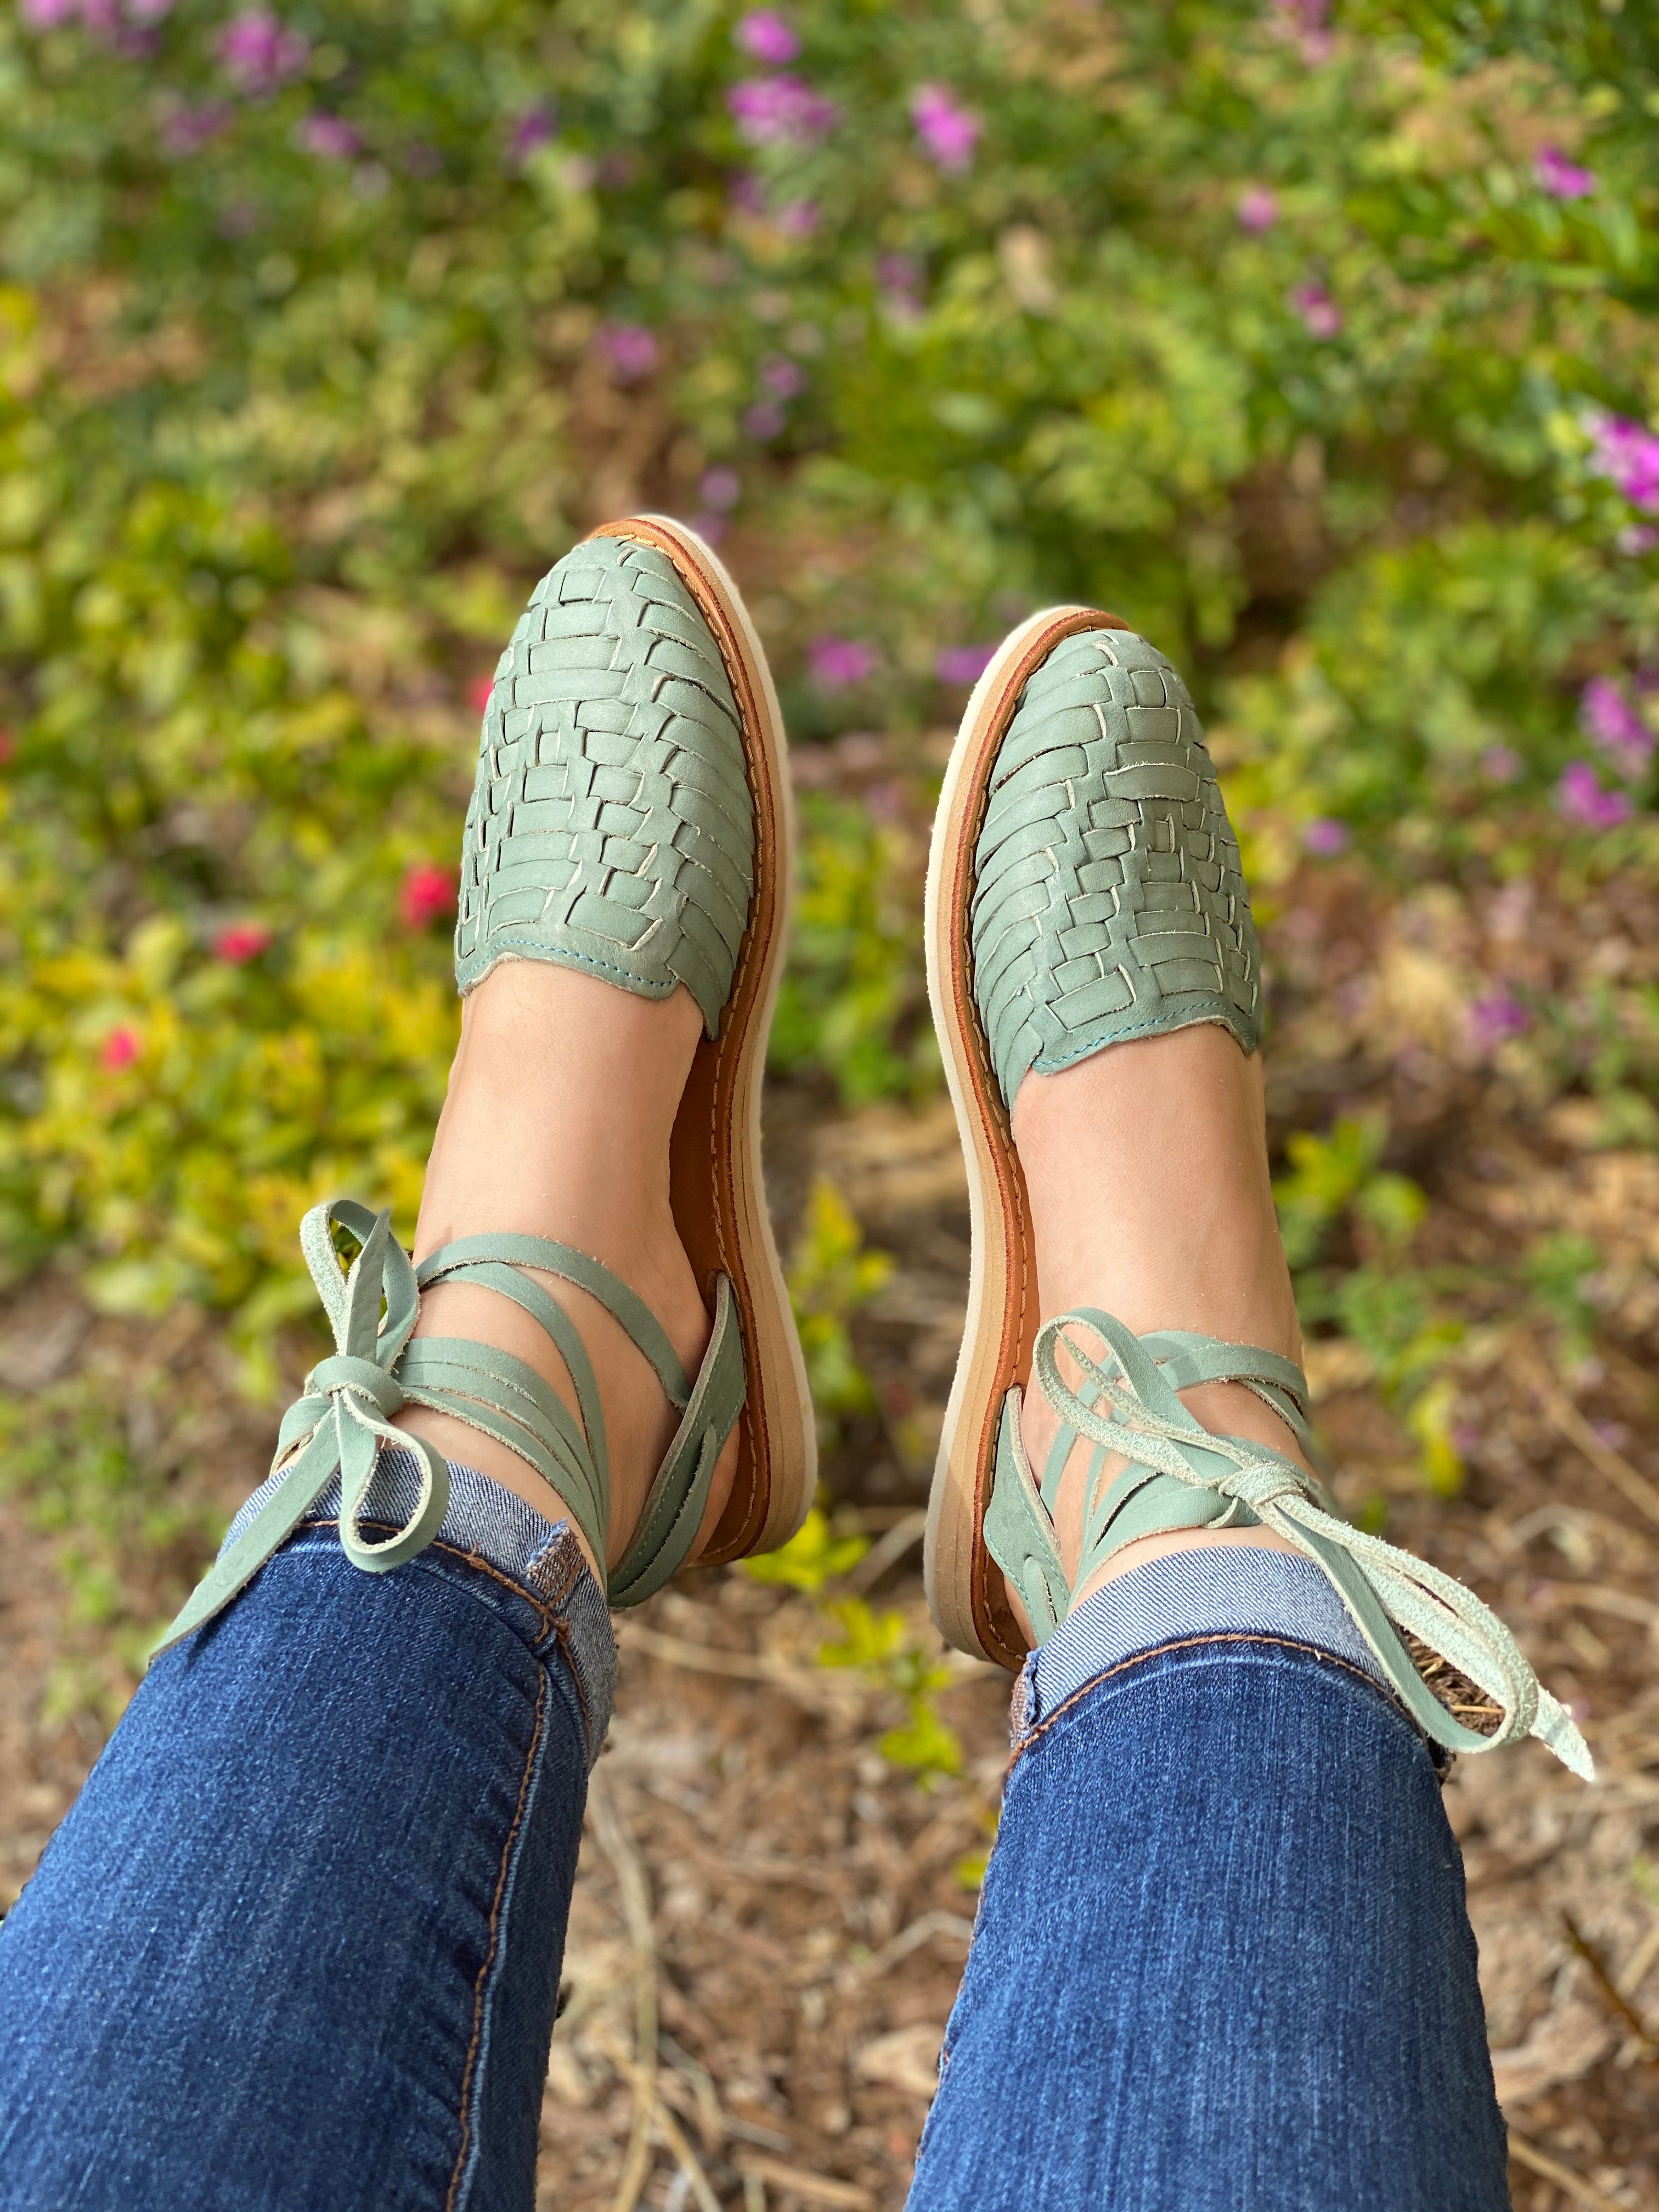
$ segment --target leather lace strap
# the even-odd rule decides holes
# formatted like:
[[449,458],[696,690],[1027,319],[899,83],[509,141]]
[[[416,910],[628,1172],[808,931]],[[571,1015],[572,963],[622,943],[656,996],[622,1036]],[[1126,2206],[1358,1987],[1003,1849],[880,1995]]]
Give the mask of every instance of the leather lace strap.
[[[728,1279],[717,1279],[714,1331],[695,1383],[689,1382],[665,1332],[638,1296],[596,1260],[554,1241],[510,1233],[459,1239],[415,1268],[390,1233],[390,1216],[343,1199],[310,1210],[301,1226],[301,1251],[335,1333],[337,1353],[313,1369],[281,1425],[273,1469],[281,1478],[255,1517],[214,1564],[155,1649],[164,1651],[227,1606],[284,1540],[337,1474],[342,1482],[340,1542],[354,1565],[382,1572],[416,1555],[439,1532],[448,1504],[448,1464],[426,1439],[392,1426],[392,1417],[408,1403],[446,1413],[510,1447],[556,1492],[601,1562],[605,1555],[611,1484],[604,1420],[595,1376],[574,1323],[544,1287],[520,1271],[532,1267],[577,1285],[606,1307],[650,1363],[683,1419],[655,1478],[635,1536],[610,1581],[612,1605],[635,1604],[660,1587],[683,1565],[699,1529],[718,1458],[745,1401],[745,1375],[737,1304]],[[527,1364],[499,1348],[463,1339],[413,1338],[422,1290],[441,1280],[465,1281],[509,1298],[544,1328],[569,1374],[579,1415]],[[360,1525],[381,1443],[412,1451],[423,1470],[415,1513],[390,1536],[370,1540]],[[361,1249],[343,1277],[332,1237],[337,1224],[357,1238]]]
[[[1206,1431],[1176,1395],[1200,1382],[1242,1382],[1281,1415],[1301,1442],[1308,1439],[1306,1382],[1293,1364],[1266,1351],[1174,1331],[1139,1339],[1113,1316],[1085,1308],[1045,1325],[1036,1339],[1033,1374],[1062,1424],[1039,1486],[1024,1449],[1018,1388],[1005,1401],[994,1494],[984,1527],[988,1545],[1018,1592],[1042,1642],[1067,1614],[1076,1589],[1127,1542],[1179,1528],[1263,1525],[1325,1571],[1401,1699],[1431,1738],[1454,1751],[1481,1753],[1528,1734],[1540,1737],[1575,1774],[1592,1778],[1590,1753],[1565,1707],[1543,1690],[1507,1626],[1453,1577],[1342,1521],[1322,1483],[1287,1457],[1248,1440]],[[1484,1690],[1503,1710],[1502,1724],[1491,1737],[1465,1727],[1431,1695],[1395,1631],[1406,1630]],[[1085,1487],[1084,1536],[1077,1577],[1066,1576],[1054,1533],[1053,1507],[1066,1459],[1079,1437],[1094,1443]],[[1082,1381],[1075,1387],[1060,1373],[1057,1352],[1063,1349]],[[1104,1472],[1109,1454],[1128,1463],[1109,1481]],[[1097,1359],[1079,1339],[1088,1332],[1105,1347]]]

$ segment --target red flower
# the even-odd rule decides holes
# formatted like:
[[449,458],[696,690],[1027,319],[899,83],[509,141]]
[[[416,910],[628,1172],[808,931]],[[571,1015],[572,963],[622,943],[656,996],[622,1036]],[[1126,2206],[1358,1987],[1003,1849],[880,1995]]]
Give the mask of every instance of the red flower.
[[106,1071],[118,1072],[128,1066],[138,1057],[141,1048],[141,1039],[134,1030],[123,1026],[114,1030],[106,1037],[99,1055],[100,1066]]
[[399,913],[404,927],[412,931],[425,928],[438,918],[452,915],[456,909],[458,892],[457,873],[428,862],[413,863],[405,872],[399,895]]
[[228,925],[218,932],[212,940],[212,950],[216,957],[229,964],[240,966],[255,958],[267,949],[273,940],[273,932],[264,925],[253,922],[241,922]]
[[0,727],[0,764],[3,764],[13,757],[16,750],[16,740],[10,731]]
[[469,681],[466,695],[468,703],[472,711],[482,716],[488,710],[494,687],[494,675],[480,675]]

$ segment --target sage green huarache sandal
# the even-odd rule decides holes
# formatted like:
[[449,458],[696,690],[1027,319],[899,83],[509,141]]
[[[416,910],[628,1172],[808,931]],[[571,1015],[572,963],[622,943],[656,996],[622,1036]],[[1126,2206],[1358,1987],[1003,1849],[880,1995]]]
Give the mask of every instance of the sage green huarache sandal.
[[[932,842],[925,921],[930,995],[969,1167],[972,1254],[967,1324],[933,1478],[925,1557],[928,1598],[938,1626],[957,1649],[1016,1668],[1028,1646],[1008,1592],[1014,1589],[1041,1644],[1066,1618],[1076,1594],[1124,1544],[1171,1530],[1263,1526],[1325,1570],[1399,1697],[1429,1736],[1450,1750],[1481,1751],[1531,1732],[1586,1777],[1589,1753],[1565,1709],[1540,1688],[1507,1628],[1452,1577],[1343,1522],[1322,1484],[1289,1458],[1256,1443],[1205,1431],[1176,1393],[1206,1382],[1243,1383],[1308,1447],[1308,1389],[1300,1368],[1274,1352],[1178,1330],[1138,1336],[1107,1312],[1084,1308],[1039,1327],[1036,1257],[1010,1109],[1026,1072],[1056,1073],[1121,1041],[1215,1022],[1254,1052],[1261,1007],[1259,957],[1237,849],[1194,710],[1180,677],[1155,649],[1111,615],[1073,606],[1035,615],[1007,640],[973,692],[945,780]],[[1428,1690],[1398,1631],[1439,1653],[1503,1709],[1493,1735],[1468,1729]],[[1091,1444],[1079,1567],[1066,1574],[1051,1517],[1067,1459],[1080,1437]],[[1022,1398],[1034,1375],[1061,1424],[1040,1480],[1029,1463],[1021,1431]],[[1108,1482],[1108,1455],[1130,1462]]]
[[[714,1322],[697,1376],[686,1376],[664,1330],[634,1291],[592,1257],[550,1240],[509,1233],[466,1237],[414,1267],[380,1215],[346,1200],[313,1209],[301,1227],[302,1252],[334,1328],[337,1352],[313,1369],[281,1427],[273,1479],[258,1511],[213,1566],[157,1649],[176,1643],[233,1599],[338,1475],[342,1547],[359,1568],[383,1572],[416,1555],[439,1531],[448,1499],[447,1463],[428,1441],[390,1425],[405,1404],[440,1410],[509,1445],[556,1490],[603,1562],[611,1484],[594,1374],[573,1322],[525,1269],[547,1272],[599,1299],[649,1361],[682,1418],[606,1595],[612,1607],[641,1602],[683,1565],[697,1535],[723,1445],[741,1423],[732,1494],[703,1559],[728,1559],[786,1542],[802,1522],[814,1491],[817,1446],[805,1368],[767,1212],[760,1154],[760,1088],[785,937],[791,858],[790,798],[781,718],[762,648],[732,582],[706,544],[671,520],[637,517],[597,532],[543,579],[501,660],[483,727],[477,782],[465,826],[456,953],[464,995],[501,959],[535,959],[582,969],[650,998],[686,984],[704,1025],[671,1139],[671,1206]],[[580,1419],[528,1365],[492,1346],[413,1334],[423,1290],[463,1280],[508,1297],[544,1328],[568,1372]],[[365,1534],[363,1509],[382,1443],[415,1453],[423,1469],[415,1511],[389,1536]],[[338,1227],[362,1247],[343,1278],[333,1237]]]

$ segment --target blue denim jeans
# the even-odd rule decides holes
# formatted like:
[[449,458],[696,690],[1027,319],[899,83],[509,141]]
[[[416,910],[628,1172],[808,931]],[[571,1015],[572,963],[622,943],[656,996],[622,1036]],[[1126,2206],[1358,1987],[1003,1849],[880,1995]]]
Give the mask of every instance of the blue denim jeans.
[[[303,1528],[226,1613],[156,1663],[0,1934],[0,2212],[529,2212],[538,2118],[588,1771],[608,1721],[614,1653],[601,1600],[571,1537],[460,1468],[448,1521],[428,1553],[382,1577],[352,1569],[326,1522]],[[1176,1636],[1133,1608],[1131,1576],[1074,1617],[1023,1680],[1004,1815],[910,2201],[912,2212],[1504,2212],[1504,2162],[1457,1859],[1426,1747],[1343,1643],[1286,1597],[1267,1608],[1280,1628],[1217,1621]]]

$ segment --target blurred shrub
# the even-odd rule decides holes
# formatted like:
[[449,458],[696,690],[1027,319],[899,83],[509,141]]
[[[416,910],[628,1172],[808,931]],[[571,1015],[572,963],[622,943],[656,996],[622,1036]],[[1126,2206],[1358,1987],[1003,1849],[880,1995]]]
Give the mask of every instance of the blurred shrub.
[[[1260,880],[1352,843],[1378,868],[1516,877],[1556,846],[1588,882],[1620,860],[1651,863],[1659,499],[1653,288],[1659,33],[1650,9],[1515,0],[1449,10],[1419,0],[805,0],[749,17],[707,0],[11,0],[0,18],[0,1227],[14,1270],[67,1249],[111,1304],[197,1297],[232,1310],[251,1351],[307,1295],[289,1239],[307,1200],[343,1187],[393,1206],[406,1236],[454,1021],[441,928],[484,672],[529,583],[597,515],[647,497],[732,538],[804,726],[822,736],[878,715],[900,748],[956,709],[986,644],[1031,605],[1073,596],[1114,605],[1182,662],[1211,720]],[[780,1066],[824,1073],[853,1100],[929,1081],[905,873],[886,823],[826,799],[808,808],[802,929],[778,1035]],[[1613,1052],[1599,1081],[1615,1116],[1640,1119],[1640,1084]],[[1652,1026],[1612,983],[1609,1039]]]

